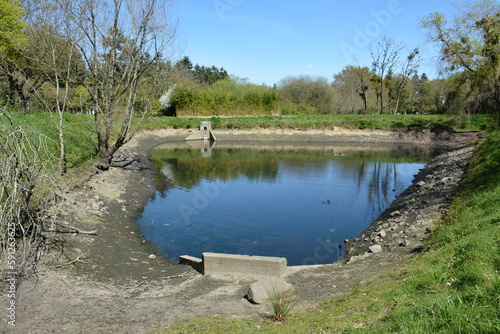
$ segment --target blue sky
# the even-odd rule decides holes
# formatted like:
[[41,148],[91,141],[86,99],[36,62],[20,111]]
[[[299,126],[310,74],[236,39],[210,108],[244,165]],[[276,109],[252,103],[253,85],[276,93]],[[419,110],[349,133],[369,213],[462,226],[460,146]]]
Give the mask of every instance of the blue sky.
[[347,65],[358,63],[364,66],[370,66],[370,55],[366,48],[369,43],[375,44],[386,35],[410,48],[420,47],[424,59],[420,72],[425,72],[431,77],[435,77],[436,49],[426,38],[427,31],[419,26],[423,17],[437,10],[451,17],[454,8],[450,1],[422,0],[349,0],[345,1],[323,0],[300,1],[292,0],[178,0],[173,10],[180,21],[179,42],[182,56],[189,56],[194,64],[223,67],[231,74],[243,78],[248,78],[252,83],[272,85],[287,76],[305,75],[322,76],[330,80]]

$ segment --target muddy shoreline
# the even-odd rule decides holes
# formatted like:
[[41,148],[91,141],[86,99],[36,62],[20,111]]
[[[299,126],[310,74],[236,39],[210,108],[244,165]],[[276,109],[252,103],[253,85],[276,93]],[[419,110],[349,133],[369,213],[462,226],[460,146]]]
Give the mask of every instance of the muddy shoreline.
[[[181,141],[191,133],[186,130],[164,130],[141,133],[114,155],[112,166],[108,171],[96,172],[87,181],[64,193],[66,200],[53,209],[53,217],[85,230],[98,229],[97,235],[66,234],[62,236],[65,252],[55,246],[46,255],[40,266],[38,276],[25,281],[19,289],[19,313],[18,329],[25,332],[47,333],[51,332],[79,333],[91,331],[122,333],[147,333],[153,329],[196,316],[231,315],[255,317],[265,311],[262,306],[249,304],[243,297],[249,284],[255,281],[256,277],[203,277],[188,267],[178,265],[160,256],[154,257],[155,247],[144,242],[133,220],[155,190],[151,165],[147,159],[147,151],[164,142]],[[380,274],[398,267],[399,262],[419,250],[423,242],[431,232],[435,222],[446,210],[475,147],[482,137],[478,132],[459,133],[420,131],[409,132],[357,131],[227,131],[215,131],[219,141],[249,140],[374,143],[406,143],[444,146],[452,151],[435,159],[418,174],[413,185],[398,198],[389,209],[355,240],[348,242],[347,262],[293,271],[285,279],[295,285],[303,308],[343,295]],[[372,245],[380,245],[381,252],[369,250]],[[81,259],[68,265],[73,259]]]

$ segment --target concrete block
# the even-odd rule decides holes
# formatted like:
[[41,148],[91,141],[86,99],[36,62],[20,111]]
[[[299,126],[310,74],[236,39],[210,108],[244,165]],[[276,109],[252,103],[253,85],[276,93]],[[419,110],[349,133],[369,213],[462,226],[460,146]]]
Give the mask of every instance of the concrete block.
[[225,254],[204,252],[203,254],[203,271],[204,275],[219,274],[233,274],[254,275],[271,276],[280,277],[285,275],[287,270],[287,262],[286,258],[243,255]]
[[192,256],[187,255],[183,255],[179,257],[179,264],[184,265],[189,265],[198,272],[203,273],[203,263],[202,259],[197,258]]

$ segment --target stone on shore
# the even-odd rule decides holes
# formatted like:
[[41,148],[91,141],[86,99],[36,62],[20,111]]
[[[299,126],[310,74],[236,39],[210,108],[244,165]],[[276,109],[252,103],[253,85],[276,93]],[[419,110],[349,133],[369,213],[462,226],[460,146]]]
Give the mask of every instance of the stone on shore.
[[253,303],[258,304],[262,304],[269,300],[270,297],[275,293],[294,291],[293,285],[280,278],[273,277],[264,279],[250,285],[248,292],[248,300]]

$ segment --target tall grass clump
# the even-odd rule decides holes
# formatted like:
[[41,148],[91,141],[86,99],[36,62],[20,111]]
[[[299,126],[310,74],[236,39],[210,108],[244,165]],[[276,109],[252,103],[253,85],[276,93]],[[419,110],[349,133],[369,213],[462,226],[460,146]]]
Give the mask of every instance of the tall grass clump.
[[273,320],[278,321],[283,321],[287,319],[291,314],[293,310],[297,303],[297,297],[293,288],[288,288],[279,284],[277,284],[272,287],[268,294],[268,300],[270,305],[271,311],[271,316]]

